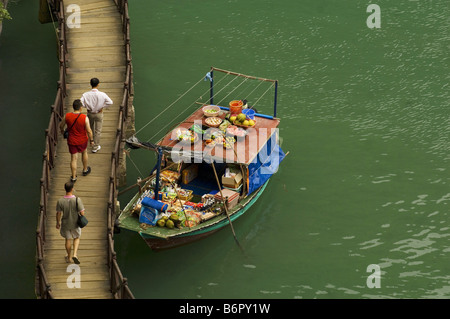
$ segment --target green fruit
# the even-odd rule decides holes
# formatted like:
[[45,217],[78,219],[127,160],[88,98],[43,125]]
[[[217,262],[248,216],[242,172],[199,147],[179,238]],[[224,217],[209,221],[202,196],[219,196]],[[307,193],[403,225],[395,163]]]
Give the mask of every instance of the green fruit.
[[245,126],[249,126],[249,121],[248,120],[244,120],[242,124]]
[[177,222],[179,218],[177,214],[171,214],[170,219],[171,220],[175,222],[176,220]]
[[234,122],[236,120],[236,116],[231,116],[230,119],[231,122]]
[[165,226],[171,229],[173,229],[175,225],[174,226],[174,222],[170,219],[168,219],[165,224]]
[[166,223],[167,222],[163,219],[159,219],[157,222],[157,225],[161,227],[164,227]]
[[241,113],[237,116],[237,120],[240,122],[244,122],[242,121],[246,120],[246,115],[242,113]]

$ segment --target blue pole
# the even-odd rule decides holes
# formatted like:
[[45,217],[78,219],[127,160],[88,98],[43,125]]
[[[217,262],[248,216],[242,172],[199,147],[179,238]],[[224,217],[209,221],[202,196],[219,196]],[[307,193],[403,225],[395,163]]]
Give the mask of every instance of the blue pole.
[[214,82],[213,75],[213,71],[211,68],[210,74],[211,78],[210,85],[210,103],[212,106],[213,102],[213,88]]
[[277,97],[278,93],[277,95],[278,87],[278,81],[279,80],[275,81],[275,90],[274,105],[274,117],[276,117],[277,107]]
[[158,200],[159,187],[160,173],[161,164],[162,156],[162,149],[160,148],[158,148],[158,155],[157,166],[156,181],[154,191],[155,192],[154,199],[157,200]]

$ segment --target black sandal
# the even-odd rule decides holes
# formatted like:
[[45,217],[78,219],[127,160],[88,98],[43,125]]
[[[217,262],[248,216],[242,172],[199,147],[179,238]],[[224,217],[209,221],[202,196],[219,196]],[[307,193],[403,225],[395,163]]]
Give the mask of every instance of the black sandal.
[[83,173],[83,177],[84,176],[88,175],[91,171],[91,168],[88,166],[86,171],[83,171],[82,175]]

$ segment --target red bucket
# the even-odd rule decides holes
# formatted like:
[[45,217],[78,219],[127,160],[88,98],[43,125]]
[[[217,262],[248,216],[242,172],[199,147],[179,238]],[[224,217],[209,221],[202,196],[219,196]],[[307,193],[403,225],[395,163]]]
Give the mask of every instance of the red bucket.
[[243,102],[242,100],[234,100],[229,103],[229,105],[231,114],[240,114],[242,112]]

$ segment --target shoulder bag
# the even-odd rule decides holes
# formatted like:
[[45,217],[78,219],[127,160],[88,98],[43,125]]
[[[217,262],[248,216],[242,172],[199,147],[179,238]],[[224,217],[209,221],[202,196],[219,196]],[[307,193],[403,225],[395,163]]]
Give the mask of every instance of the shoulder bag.
[[80,228],[84,228],[88,223],[88,219],[83,215],[81,215],[78,211],[78,197],[76,197],[76,210],[78,214],[78,218],[77,223]]
[[71,126],[69,130],[67,127],[64,131],[63,135],[64,139],[67,139],[68,138],[70,129],[72,129],[72,128],[78,119],[81,114],[81,112],[80,112],[76,119]]

